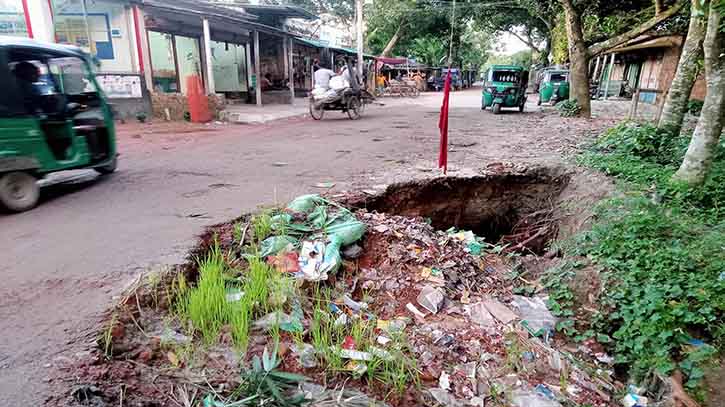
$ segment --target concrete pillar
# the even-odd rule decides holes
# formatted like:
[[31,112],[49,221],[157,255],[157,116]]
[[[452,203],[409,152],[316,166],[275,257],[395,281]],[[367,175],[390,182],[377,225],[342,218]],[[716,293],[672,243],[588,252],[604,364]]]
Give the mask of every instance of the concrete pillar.
[[211,43],[209,22],[207,18],[203,18],[203,40],[205,56],[206,74],[206,91],[209,96],[215,93],[215,88],[213,68],[213,64],[211,47]]
[[[293,37],[289,37],[289,41],[288,52],[288,58],[284,58],[288,60],[288,69],[289,85],[291,96],[291,104],[294,105],[295,103],[295,99],[294,76],[294,65],[293,50],[293,46],[294,42]],[[284,40],[287,41],[287,39]]]
[[259,34],[258,30],[253,31],[254,51],[254,63],[256,79],[255,94],[256,92],[256,105],[261,107],[262,103],[261,76],[260,45]]
[[138,60],[138,55],[136,49],[137,40],[135,23],[133,17],[133,10],[132,6],[125,5],[124,8],[124,13],[125,17],[124,20],[125,28],[124,28],[129,47],[129,56],[131,63],[131,72],[138,73],[143,70]]
[[283,75],[288,75],[289,71],[289,67],[288,56],[289,55],[287,38],[284,35],[282,38],[282,53],[283,71]]
[[252,57],[250,44],[248,42],[246,43],[245,44],[245,56],[246,64],[247,86],[247,92],[249,92],[250,88],[252,85]]
[[133,19],[135,36],[135,44],[134,48],[139,64],[139,69],[143,74],[147,89],[151,92],[153,92],[153,78],[151,66],[150,54],[145,23],[145,16],[143,10],[138,6],[134,5],[131,10]]
[[28,33],[30,37],[39,41],[48,42],[55,42],[55,37],[53,17],[48,0],[21,0],[24,12],[26,13],[26,21]]
[[604,99],[607,100],[608,98],[608,92],[611,80],[613,70],[614,66],[615,56],[616,53],[612,52],[610,60],[609,68],[608,72],[606,86],[605,84]]

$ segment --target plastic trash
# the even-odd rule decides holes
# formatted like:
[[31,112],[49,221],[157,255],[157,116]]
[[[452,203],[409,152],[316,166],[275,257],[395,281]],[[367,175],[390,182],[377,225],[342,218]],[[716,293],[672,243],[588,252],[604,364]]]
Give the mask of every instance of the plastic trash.
[[346,326],[348,322],[348,319],[347,314],[342,313],[335,320],[333,324],[334,327],[341,327]]
[[269,330],[276,326],[277,326],[284,331],[289,332],[302,332],[303,328],[298,312],[295,309],[292,316],[281,311],[272,312],[255,321],[253,325],[255,329]]
[[352,309],[353,311],[358,312],[366,310],[368,308],[368,304],[363,302],[359,302],[355,301],[347,295],[344,295],[342,299],[344,304],[348,307]]
[[334,254],[334,246],[331,254],[327,254],[328,245],[321,241],[303,241],[302,248],[298,260],[299,267],[302,278],[308,281],[319,281],[328,279],[328,272],[334,271],[339,265],[341,261],[339,258],[339,250],[336,257]]
[[552,400],[537,392],[525,389],[518,389],[513,391],[511,396],[512,406],[521,407],[560,407],[561,405],[558,401]]
[[358,362],[359,361],[351,360],[350,362],[345,365],[345,369],[351,372],[354,376],[358,377],[361,376],[366,373],[368,369],[367,364]]
[[379,335],[376,339],[376,342],[383,346],[385,346],[391,342],[393,340],[383,335]]
[[450,376],[444,371],[442,371],[439,378],[439,388],[445,390],[449,390],[451,385],[450,380]]
[[445,300],[445,296],[442,291],[434,287],[427,285],[421,291],[417,298],[417,303],[430,312],[434,314],[438,313]]
[[336,223],[330,226],[326,227],[325,231],[328,236],[330,241],[336,241],[342,246],[350,245],[360,240],[364,234],[366,229],[365,224],[354,219]]
[[367,352],[360,351],[347,349],[340,349],[339,354],[341,358],[347,359],[363,361],[370,361],[373,359],[373,355]]
[[300,243],[295,239],[289,236],[282,235],[280,236],[273,236],[269,237],[262,241],[260,248],[260,256],[265,258],[271,255],[275,255],[287,248],[296,246]]
[[285,252],[284,251],[275,255],[267,257],[267,263],[272,266],[277,270],[282,273],[295,273],[299,272],[299,263],[298,254],[293,251]]
[[411,312],[417,317],[421,318],[425,318],[425,314],[423,313],[416,307],[411,303],[407,303],[406,306],[407,309]]
[[556,400],[556,397],[553,392],[549,387],[544,384],[538,384],[535,388],[536,392],[550,400]]
[[491,314],[486,307],[483,302],[479,302],[472,304],[466,308],[470,316],[471,321],[479,325],[484,327],[493,326],[495,323],[495,318]]
[[546,337],[553,332],[558,320],[548,309],[545,298],[539,297],[527,297],[518,295],[514,295],[514,299],[512,304],[517,310],[519,315],[522,320],[522,325],[526,326],[531,331],[533,335]]
[[464,404],[458,400],[451,394],[446,390],[438,388],[432,388],[427,390],[431,395],[440,405],[448,407],[462,407]]
[[314,347],[310,344],[305,343],[297,344],[296,343],[291,345],[291,350],[298,356],[298,360],[301,366],[305,368],[313,368],[317,366],[316,353]]
[[649,401],[647,397],[642,396],[632,393],[628,393],[622,401],[623,407],[643,407],[647,406]]
[[292,212],[301,213],[308,213],[312,211],[316,207],[320,205],[324,205],[326,201],[320,196],[316,194],[308,194],[299,196],[293,200],[287,205],[286,209]]
[[356,349],[356,344],[353,337],[348,335],[347,335],[344,340],[342,346],[343,349],[352,350]]
[[516,314],[512,311],[505,305],[499,301],[493,298],[484,298],[482,302],[484,306],[489,312],[493,317],[504,324],[507,324],[517,319]]

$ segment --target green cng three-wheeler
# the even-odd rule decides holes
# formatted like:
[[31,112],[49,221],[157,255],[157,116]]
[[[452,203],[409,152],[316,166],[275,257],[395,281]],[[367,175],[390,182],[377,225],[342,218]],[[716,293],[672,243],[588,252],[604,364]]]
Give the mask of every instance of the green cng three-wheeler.
[[549,102],[553,105],[562,100],[567,100],[569,97],[569,84],[568,80],[569,76],[569,70],[563,70],[551,69],[545,71],[540,85],[538,105]]
[[526,90],[528,83],[528,72],[519,66],[511,65],[493,65],[489,69],[486,75],[486,79],[483,86],[482,97],[482,110],[490,106],[494,114],[500,113],[502,107],[513,107],[518,108],[520,112],[523,112],[527,97]]
[[12,211],[24,211],[36,206],[40,193],[37,180],[50,173],[65,170],[91,168],[102,174],[108,174],[116,169],[117,158],[114,127],[111,109],[95,78],[89,56],[80,48],[54,44],[47,44],[25,39],[0,37],[0,205]]

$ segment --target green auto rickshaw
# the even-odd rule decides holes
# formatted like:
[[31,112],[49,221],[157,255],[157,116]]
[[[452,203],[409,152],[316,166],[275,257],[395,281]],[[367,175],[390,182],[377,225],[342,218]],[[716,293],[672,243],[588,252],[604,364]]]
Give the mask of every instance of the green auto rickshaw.
[[78,47],[41,43],[26,39],[0,37],[0,144],[0,205],[12,211],[20,212],[33,208],[38,202],[40,191],[37,181],[49,173],[65,170],[91,168],[102,174],[115,172],[117,160],[114,126],[111,109],[92,72],[92,65],[88,55]]
[[520,112],[523,112],[527,97],[526,92],[528,81],[528,73],[523,67],[512,65],[494,65],[489,68],[483,87],[481,109],[483,110],[490,105],[494,114],[500,113],[502,107],[513,107],[518,108]]
[[567,100],[569,97],[569,70],[550,69],[545,71],[544,71],[539,90],[539,96],[538,105],[549,102],[553,105],[562,100]]

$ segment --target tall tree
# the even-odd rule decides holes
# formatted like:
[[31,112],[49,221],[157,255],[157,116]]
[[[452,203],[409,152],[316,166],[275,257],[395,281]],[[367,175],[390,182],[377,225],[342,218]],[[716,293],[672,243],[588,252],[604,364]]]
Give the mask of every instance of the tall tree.
[[510,3],[502,3],[498,1],[484,2],[477,2],[471,7],[476,25],[483,30],[492,33],[507,33],[517,38],[529,47],[536,55],[537,62],[548,64],[549,55],[551,51],[552,33],[555,26],[555,19],[558,12],[558,4],[556,0],[515,0]]
[[683,46],[677,69],[664,104],[658,127],[679,135],[682,126],[691,92],[699,70],[699,62],[703,55],[702,46],[706,30],[706,20],[704,11],[709,5],[707,0],[691,0],[691,9],[688,33]]
[[590,2],[570,0],[560,0],[565,12],[569,51],[571,65],[570,69],[572,83],[570,97],[577,100],[581,106],[581,115],[585,117],[591,117],[591,103],[589,99],[589,61],[592,57],[635,38],[650,30],[676,14],[681,10],[683,3],[679,2],[649,19],[627,31],[587,47],[585,41],[582,14],[585,7],[592,6]]
[[569,54],[571,64],[570,69],[571,93],[571,97],[577,100],[581,107],[581,114],[586,117],[591,117],[591,103],[589,93],[589,75],[588,71],[589,61],[589,53],[585,43],[580,12],[574,4],[572,0],[561,0],[565,12]]
[[682,181],[692,186],[698,185],[703,183],[712,162],[713,156],[725,124],[725,33],[722,26],[725,22],[723,18],[725,1],[721,0],[713,0],[709,8],[706,34],[703,45],[704,51],[704,64],[707,92],[701,114],[682,163],[680,167],[673,177],[674,180]]

